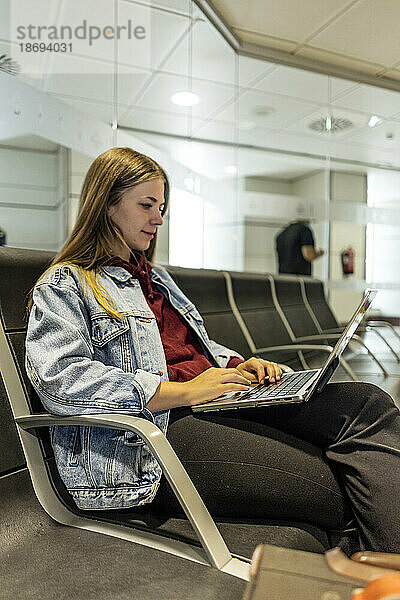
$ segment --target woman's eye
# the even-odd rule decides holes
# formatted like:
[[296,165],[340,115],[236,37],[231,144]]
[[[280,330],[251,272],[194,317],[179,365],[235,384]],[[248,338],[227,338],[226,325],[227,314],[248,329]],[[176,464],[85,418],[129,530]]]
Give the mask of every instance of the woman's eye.
[[151,204],[143,203],[142,202],[141,206],[147,209],[152,207],[152,205]]

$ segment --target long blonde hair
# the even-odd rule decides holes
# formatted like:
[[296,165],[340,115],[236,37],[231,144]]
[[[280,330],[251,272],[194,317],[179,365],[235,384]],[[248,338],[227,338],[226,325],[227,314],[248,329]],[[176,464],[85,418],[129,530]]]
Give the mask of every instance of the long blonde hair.
[[[60,251],[38,281],[40,281],[53,266],[59,264],[78,267],[78,272],[82,280],[89,285],[98,304],[112,317],[122,319],[122,315],[115,310],[112,299],[98,280],[98,270],[113,254],[112,249],[116,238],[127,247],[120,228],[108,216],[108,208],[118,203],[125,192],[140,183],[160,178],[164,181],[164,205],[162,213],[164,216],[169,200],[169,183],[166,173],[154,160],[128,147],[116,147],[108,150],[97,157],[91,165],[86,175],[81,191],[78,215],[74,227]],[[144,253],[147,259],[151,262],[155,253],[157,231],[148,248]],[[28,295],[27,309],[28,315],[32,307],[33,288]]]

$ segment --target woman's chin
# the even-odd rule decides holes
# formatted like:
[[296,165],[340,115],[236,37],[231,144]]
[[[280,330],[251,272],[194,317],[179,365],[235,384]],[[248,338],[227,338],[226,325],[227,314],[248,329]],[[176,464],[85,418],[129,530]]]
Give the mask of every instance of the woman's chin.
[[130,246],[133,251],[142,252],[148,250],[148,249],[150,245],[150,241],[149,241],[142,244],[138,244],[132,245]]

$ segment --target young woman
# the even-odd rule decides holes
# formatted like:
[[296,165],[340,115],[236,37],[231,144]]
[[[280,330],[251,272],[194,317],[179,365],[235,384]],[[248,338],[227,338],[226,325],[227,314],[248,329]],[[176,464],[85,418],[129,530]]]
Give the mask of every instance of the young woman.
[[[194,403],[207,402],[225,392],[247,389],[251,381],[278,380],[282,372],[276,363],[256,358],[247,359],[209,339],[200,314],[163,268],[152,266],[158,227],[162,225],[169,198],[168,178],[160,166],[149,158],[128,148],[111,148],[93,162],[84,181],[76,226],[52,264],[37,282],[28,306],[30,313],[26,345],[26,368],[30,379],[47,410],[58,415],[116,412],[139,415],[154,422],[165,433],[170,415],[169,438],[214,516],[264,519],[277,517],[313,523],[328,529],[343,529],[350,517],[357,523],[360,549],[400,552],[399,494],[400,414],[389,395],[373,385],[352,383],[330,384],[316,400],[303,405],[236,411],[194,417],[188,407]],[[61,426],[52,428],[51,439],[60,475],[80,509],[128,508],[151,502],[160,510],[175,508],[164,483],[160,486],[161,470],[139,437],[107,428]],[[315,454],[315,446],[320,447],[330,469]],[[300,450],[296,441],[300,438],[305,442]]]

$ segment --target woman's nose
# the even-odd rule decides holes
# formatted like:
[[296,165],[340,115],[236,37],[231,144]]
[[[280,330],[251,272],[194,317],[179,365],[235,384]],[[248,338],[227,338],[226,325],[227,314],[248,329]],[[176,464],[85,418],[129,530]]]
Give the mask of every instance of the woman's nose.
[[152,216],[151,220],[153,224],[160,225],[164,224],[163,223],[163,218],[160,212],[157,210]]

